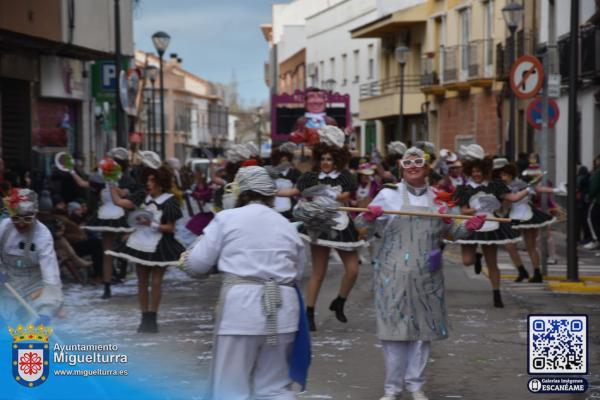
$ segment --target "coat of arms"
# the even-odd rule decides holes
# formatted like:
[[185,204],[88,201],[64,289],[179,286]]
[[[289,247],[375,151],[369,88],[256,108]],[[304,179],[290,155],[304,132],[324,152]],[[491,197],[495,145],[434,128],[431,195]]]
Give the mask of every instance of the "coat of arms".
[[41,325],[37,327],[30,323],[27,327],[18,325],[16,329],[9,327],[9,332],[13,336],[12,349],[12,373],[15,380],[20,384],[27,387],[35,387],[40,385],[48,379],[49,375],[49,365],[50,363],[48,338],[53,332],[52,328]]

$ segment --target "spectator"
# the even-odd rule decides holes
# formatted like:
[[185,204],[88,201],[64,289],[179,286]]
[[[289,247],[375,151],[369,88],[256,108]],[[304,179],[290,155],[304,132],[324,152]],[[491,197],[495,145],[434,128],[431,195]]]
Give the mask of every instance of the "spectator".
[[576,199],[577,214],[576,215],[576,224],[577,238],[581,240],[581,244],[584,245],[592,241],[592,237],[589,225],[588,225],[587,221],[590,204],[589,192],[590,180],[591,175],[587,167],[583,165],[579,165],[577,174]]
[[593,239],[593,241],[585,245],[584,248],[589,249],[594,249],[598,248],[598,243],[600,236],[600,154],[594,159],[594,166],[595,168],[591,178],[589,194],[590,208],[588,221]]

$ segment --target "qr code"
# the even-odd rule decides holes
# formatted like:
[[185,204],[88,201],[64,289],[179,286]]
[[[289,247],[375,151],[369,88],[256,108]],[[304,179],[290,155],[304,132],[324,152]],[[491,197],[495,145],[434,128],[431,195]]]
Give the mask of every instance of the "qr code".
[[588,357],[587,338],[587,315],[528,315],[528,374],[587,374],[587,361]]

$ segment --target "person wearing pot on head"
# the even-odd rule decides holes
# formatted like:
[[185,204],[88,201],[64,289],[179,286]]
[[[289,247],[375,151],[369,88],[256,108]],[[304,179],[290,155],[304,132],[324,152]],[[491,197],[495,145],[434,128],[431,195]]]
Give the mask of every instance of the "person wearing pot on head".
[[[540,228],[546,226],[553,224],[556,220],[553,216],[542,211],[532,203],[532,199],[537,191],[548,190],[552,191],[553,189],[536,185],[535,192],[519,201],[511,204],[510,209],[509,217],[514,221],[512,225],[513,229],[519,230],[522,234],[526,249],[530,258],[534,272],[533,278],[529,279],[529,275],[522,262],[514,244],[507,245],[507,248],[512,247],[510,253],[516,253],[516,256],[511,256],[518,271],[518,276],[515,282],[520,282],[526,279],[533,283],[541,283],[543,279],[540,268],[540,256],[537,246],[537,239]],[[502,182],[509,187],[512,193],[516,193],[528,187],[527,183],[518,178],[518,171],[516,165],[508,162],[505,158],[494,160],[497,173]]]
[[[367,162],[360,164],[357,170],[357,174],[358,180],[356,190],[352,194],[350,203],[352,207],[364,208],[370,203],[379,191],[381,187],[374,178],[375,172],[375,166]],[[358,215],[356,214],[352,216]]]
[[402,179],[398,163],[402,158],[408,147],[402,141],[392,141],[387,146],[387,155],[379,167],[377,172],[382,178],[384,183],[391,183],[398,182]]
[[[292,142],[285,142],[272,151],[271,159],[272,161],[272,166],[278,174],[275,182],[278,189],[288,189],[293,188],[302,174],[293,164],[295,153],[297,149],[297,145]],[[289,220],[293,220],[292,210],[296,203],[296,199],[287,197],[276,197],[274,208]]]
[[134,231],[128,238],[126,242],[112,251],[106,251],[109,255],[135,263],[138,280],[138,294],[140,307],[142,314],[142,320],[137,332],[158,333],[157,314],[161,300],[163,279],[167,266],[177,265],[181,253],[186,249],[175,239],[175,231],[176,221],[181,218],[182,214],[179,201],[170,193],[173,177],[169,169],[160,163],[160,158],[146,160],[146,166],[139,177],[141,183],[145,183],[145,193],[136,192],[132,197],[121,197],[117,189],[113,188],[111,192],[114,203],[126,209],[132,210],[139,206],[139,212],[131,214],[130,220],[134,226]]
[[455,222],[451,219],[383,214],[383,210],[433,213],[446,213],[447,205],[436,202],[436,191],[427,184],[430,167],[422,150],[414,147],[406,151],[401,162],[403,181],[394,187],[382,189],[368,207],[369,211],[359,215],[356,221],[357,227],[368,230],[368,237],[379,234],[381,243],[374,254],[374,286],[377,335],[382,345],[386,371],[384,388],[385,394],[380,400],[398,400],[405,388],[414,400],[427,400],[423,388],[425,380],[424,373],[429,356],[431,341],[448,338],[448,328],[444,294],[444,281],[442,267],[442,241],[449,236],[455,240],[468,235],[469,231],[481,227],[485,220],[485,216],[474,216],[465,222]]
[[211,371],[212,400],[262,399],[296,399],[291,387],[293,380],[305,386],[307,369],[310,362],[310,346],[306,318],[303,310],[301,296],[295,284],[301,280],[306,261],[304,245],[293,225],[272,207],[277,188],[268,172],[263,167],[252,166],[240,168],[232,184],[238,194],[235,208],[219,212],[205,229],[204,234],[193,247],[182,256],[182,268],[191,274],[206,274],[216,265],[223,276],[223,284],[217,309]]
[[[344,312],[345,302],[357,279],[359,266],[358,249],[366,244],[359,235],[348,212],[343,211],[325,212],[323,224],[313,224],[317,219],[314,211],[318,212],[323,204],[327,208],[341,206],[350,200],[351,194],[356,188],[355,179],[346,168],[351,156],[345,144],[345,134],[339,128],[331,126],[318,130],[320,142],[312,147],[313,170],[302,174],[297,183],[296,188],[278,190],[278,196],[295,196],[302,195],[305,199],[300,200],[294,211],[294,217],[304,224],[299,228],[300,236],[310,244],[312,259],[312,271],[309,282],[307,300],[307,313],[311,331],[316,331],[315,314],[315,306],[322,283],[326,275],[331,249],[336,249],[344,266],[345,272],[342,279],[337,297],[330,303],[329,310],[334,311],[337,320],[344,323],[348,321]],[[305,201],[308,197],[312,201]]]
[[[8,321],[30,321],[47,325],[62,305],[63,299],[59,269],[52,236],[48,228],[37,219],[38,205],[37,194],[29,189],[12,188],[3,200],[8,210],[10,218],[0,221],[0,316]],[[32,318],[13,294],[4,285],[9,284],[37,313],[36,320]]]
[[[529,195],[531,189],[527,188],[514,193],[503,183],[492,179],[492,171],[493,161],[485,155],[484,149],[477,145],[470,145],[467,153],[468,159],[464,163],[464,171],[468,180],[467,184],[459,187],[455,194],[455,200],[461,208],[461,214],[473,215],[479,212],[493,217],[502,207],[503,202],[516,203]],[[489,278],[493,291],[493,306],[500,308],[504,307],[500,291],[500,273],[497,261],[497,246],[520,241],[519,232],[513,229],[509,223],[505,222],[487,221],[482,228],[472,233],[467,237],[457,240],[453,242],[461,244],[462,257],[464,266],[475,266],[476,273],[481,272],[481,261],[476,252],[477,247],[481,244],[482,251],[489,273]]]
[[126,210],[114,203],[111,194],[111,187],[118,187],[123,196],[136,188],[128,173],[128,161],[129,154],[126,149],[117,147],[111,150],[108,155],[99,162],[98,174],[93,176],[88,180],[83,179],[72,169],[71,176],[80,187],[90,189],[99,194],[100,205],[97,211],[83,228],[92,232],[99,232],[102,236],[102,246],[104,251],[103,264],[103,275],[104,291],[101,299],[107,299],[112,296],[111,285],[113,274],[113,261],[111,256],[107,255],[106,251],[114,249],[118,234],[132,231],[127,222]]

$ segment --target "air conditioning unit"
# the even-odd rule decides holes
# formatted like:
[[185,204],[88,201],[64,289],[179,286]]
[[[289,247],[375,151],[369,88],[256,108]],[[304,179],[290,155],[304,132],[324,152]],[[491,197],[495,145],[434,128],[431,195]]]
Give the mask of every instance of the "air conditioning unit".
[[317,65],[314,63],[309,63],[307,67],[307,75],[309,76],[313,76],[317,75]]

